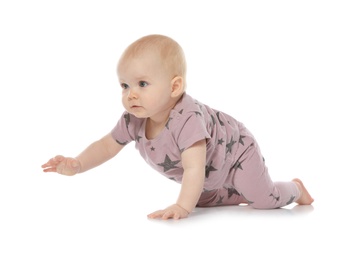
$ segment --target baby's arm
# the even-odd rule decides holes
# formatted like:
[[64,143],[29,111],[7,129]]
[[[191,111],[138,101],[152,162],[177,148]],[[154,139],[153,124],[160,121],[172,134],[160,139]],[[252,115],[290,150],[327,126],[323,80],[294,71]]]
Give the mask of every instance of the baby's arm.
[[99,165],[105,162],[113,157],[124,147],[116,142],[113,138],[109,132],[106,136],[88,146],[84,151],[75,158],[61,156],[61,155],[55,157],[51,159],[46,163],[42,165],[43,171],[46,172],[57,172],[64,175],[73,175],[77,173],[86,171]]
[[148,215],[148,217],[153,218],[159,218],[165,219],[172,218],[176,219],[183,218],[187,217],[190,212],[194,209],[198,201],[200,196],[203,189],[205,176],[206,152],[206,142],[207,141],[203,140],[196,143],[182,153],[182,165],[184,169],[181,190],[178,199],[176,203],[163,210],[157,211]]
[[207,141],[203,140],[198,142],[188,149],[183,152],[182,157],[182,165],[184,170],[181,189],[178,200],[177,199],[177,204],[189,212],[193,210],[198,202],[200,196],[202,192],[204,185],[205,174],[206,154],[206,142]]
[[89,146],[80,154],[76,158],[80,163],[81,167],[80,172],[83,172],[93,168],[109,160],[119,153],[124,146],[116,142],[110,133],[99,140],[93,143]]

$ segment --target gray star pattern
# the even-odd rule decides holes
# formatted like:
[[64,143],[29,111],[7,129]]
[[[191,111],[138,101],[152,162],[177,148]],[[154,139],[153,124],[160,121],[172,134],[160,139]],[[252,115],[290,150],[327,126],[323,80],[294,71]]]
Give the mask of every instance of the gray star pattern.
[[240,135],[239,142],[240,143],[243,145],[244,145],[243,139],[247,136],[244,136]]
[[211,117],[213,125],[217,124],[216,123],[216,121],[213,115],[211,115]]
[[234,188],[228,188],[228,198],[229,198],[234,194],[240,196],[240,193]]
[[226,149],[227,147],[226,152],[227,153],[231,153],[232,151],[232,146],[237,142],[233,140],[233,136],[231,136],[231,139],[229,143],[227,144],[226,145]]
[[172,161],[166,153],[166,155],[163,163],[159,163],[158,165],[163,167],[164,168],[164,172],[166,172],[171,169],[178,168],[180,167],[174,166],[180,162],[180,160]]
[[169,122],[174,118],[169,117],[167,122],[165,126],[166,126],[167,129],[169,129]]
[[124,117],[126,124],[127,128],[128,128],[130,121],[130,114],[128,113],[124,115]]
[[273,194],[272,193],[268,196],[272,196],[276,201],[279,201],[280,197],[281,196],[277,196],[277,197]]
[[218,144],[221,145],[222,145],[224,141],[222,137],[221,139],[218,139]]
[[224,124],[220,119],[220,112],[217,112],[216,114],[218,119],[221,126],[224,126]]
[[234,168],[234,170],[240,169],[243,170],[242,165],[241,165],[243,161],[244,163],[244,160],[240,161],[238,159],[232,168]]
[[206,178],[208,178],[211,171],[217,171],[217,169],[212,166],[212,162],[211,160],[210,165],[206,165],[205,170],[205,174]]
[[290,204],[294,201],[295,197],[295,196],[291,195],[291,196],[290,200],[285,204],[288,205]]
[[120,142],[120,141],[116,139],[115,141],[119,144],[121,145],[125,145],[129,142],[125,141],[127,142]]
[[225,196],[220,196],[217,202],[215,203],[218,205],[223,203],[223,201],[222,201],[224,197]]

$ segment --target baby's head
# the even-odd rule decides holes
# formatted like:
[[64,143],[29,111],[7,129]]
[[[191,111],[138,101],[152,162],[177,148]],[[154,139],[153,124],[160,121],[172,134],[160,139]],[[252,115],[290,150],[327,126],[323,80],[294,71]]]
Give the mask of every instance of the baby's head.
[[186,63],[183,51],[179,44],[171,38],[161,35],[149,35],[139,39],[128,46],[122,55],[119,61],[117,71],[122,90],[122,102],[127,111],[138,117],[154,119],[157,121],[161,118],[166,119],[167,112],[174,107],[185,91]]
[[118,68],[125,65],[128,60],[133,59],[137,59],[143,57],[147,55],[155,61],[159,61],[153,64],[158,64],[160,72],[168,74],[171,78],[177,77],[181,77],[183,81],[183,86],[185,90],[186,84],[186,62],[184,53],[182,47],[174,40],[169,37],[162,35],[155,34],[145,36],[137,40],[128,46],[121,56],[118,64]]

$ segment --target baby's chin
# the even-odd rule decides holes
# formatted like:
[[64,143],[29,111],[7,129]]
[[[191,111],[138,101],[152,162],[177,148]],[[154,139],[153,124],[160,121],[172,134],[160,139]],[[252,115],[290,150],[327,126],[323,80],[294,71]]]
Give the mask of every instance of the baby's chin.
[[128,113],[129,113],[136,117],[141,119],[148,118],[148,115],[147,117],[146,112],[144,108],[142,107],[135,107],[133,108],[128,108],[126,109]]
[[128,112],[137,118],[141,119],[145,119],[149,117],[148,116],[141,114],[143,113],[138,113],[134,111],[128,110]]
[[146,119],[149,117],[139,115],[133,114],[136,118],[142,119]]

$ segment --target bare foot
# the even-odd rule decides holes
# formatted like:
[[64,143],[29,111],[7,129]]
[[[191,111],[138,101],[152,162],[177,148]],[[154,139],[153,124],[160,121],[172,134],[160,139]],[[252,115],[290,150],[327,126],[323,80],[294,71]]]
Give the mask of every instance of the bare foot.
[[297,185],[298,187],[301,192],[301,196],[300,197],[296,202],[297,203],[300,205],[311,205],[314,201],[314,200],[308,192],[307,190],[300,179],[296,178],[291,181],[294,181]]

